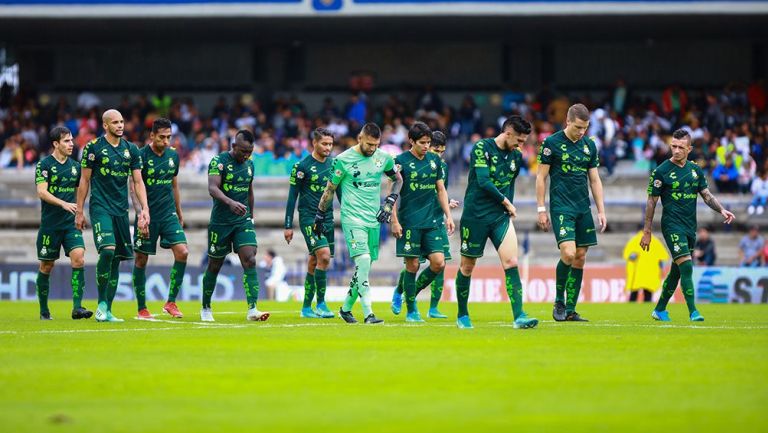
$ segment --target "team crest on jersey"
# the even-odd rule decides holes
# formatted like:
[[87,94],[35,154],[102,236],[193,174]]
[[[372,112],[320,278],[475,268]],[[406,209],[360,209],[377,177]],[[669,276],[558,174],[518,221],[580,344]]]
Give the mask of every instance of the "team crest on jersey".
[[376,158],[374,162],[376,167],[379,168],[381,168],[383,165],[383,159],[379,158]]
[[248,176],[252,176],[253,175],[252,168],[250,167],[248,167]]
[[549,148],[545,147],[542,152],[545,156],[550,156],[551,154],[551,150]]
[[71,173],[73,176],[77,174],[77,171],[75,167],[73,166],[71,169]]
[[435,161],[430,161],[430,166],[432,170],[436,170],[437,169],[437,165],[436,165]]
[[691,172],[693,179],[698,179],[698,175],[695,170],[692,169]]
[[297,178],[299,179],[303,179],[305,176],[303,172],[299,171],[298,171],[296,175]]
[[662,181],[659,179],[655,179],[657,180],[654,180],[653,184],[655,188],[660,188],[662,185]]
[[589,155],[590,153],[589,147],[585,144],[583,150],[585,154]]
[[129,153],[128,149],[125,149],[124,154],[123,153],[124,158],[128,158],[130,157],[130,153]]
[[511,171],[515,171],[516,169],[516,164],[514,160],[513,159],[510,163],[510,169]]
[[174,167],[175,165],[174,161],[172,159],[168,161],[168,166],[170,167]]

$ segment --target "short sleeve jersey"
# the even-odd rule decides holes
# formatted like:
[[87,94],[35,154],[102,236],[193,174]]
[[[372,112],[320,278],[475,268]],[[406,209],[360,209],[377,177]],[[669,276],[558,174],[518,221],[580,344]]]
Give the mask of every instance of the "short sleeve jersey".
[[234,214],[226,204],[213,198],[213,207],[211,212],[210,225],[230,225],[245,222],[252,218],[251,209],[249,202],[249,193],[253,179],[254,173],[253,163],[251,159],[247,159],[242,163],[238,164],[234,157],[228,152],[223,152],[212,159],[209,165],[208,176],[221,176],[221,189],[227,197],[246,206],[247,210],[246,214],[241,216]]
[[[76,189],[80,180],[80,167],[78,162],[70,158],[66,159],[64,163],[59,162],[51,155],[38,162],[35,177],[35,184],[48,183],[47,191],[57,198],[69,203],[76,203]],[[41,226],[53,230],[74,228],[74,215],[57,206],[41,200]]]
[[546,164],[550,166],[550,207],[552,212],[578,215],[590,210],[590,201],[588,185],[588,169],[599,167],[599,162],[596,145],[592,139],[584,137],[575,142],[571,141],[562,130],[544,139],[538,157],[539,164]]
[[[297,188],[299,192],[298,207],[300,224],[303,226],[312,225],[317,211],[320,199],[327,185],[327,182],[331,180],[333,164],[333,158],[327,158],[323,163],[317,160],[311,155],[309,155],[294,165],[290,175],[289,184]],[[325,223],[327,227],[333,226],[333,207],[329,206],[325,213],[326,218]]]
[[179,166],[179,157],[177,152],[173,149],[169,148],[165,149],[162,155],[156,154],[149,144],[140,149],[143,163],[142,176],[146,188],[148,204],[150,212],[150,219],[155,220],[169,216],[176,212],[176,203],[174,198],[172,185],[174,177],[178,176]]
[[127,180],[133,170],[140,170],[142,166],[142,159],[139,149],[133,144],[121,138],[117,146],[113,146],[102,136],[88,143],[84,149],[81,162],[82,168],[88,168],[92,170],[91,181],[91,194],[90,203],[91,211],[98,209],[110,215],[117,216],[125,215],[128,211],[128,193]]
[[340,187],[342,192],[341,211],[341,225],[371,228],[378,227],[379,223],[376,219],[381,200],[381,179],[383,172],[394,170],[394,159],[388,154],[378,149],[369,157],[364,156],[353,147],[345,151],[335,158],[331,182]]
[[[434,221],[440,222],[443,221],[443,211],[440,205],[436,194],[435,196],[435,206],[432,217]],[[444,160],[440,159],[441,174],[444,185],[447,190],[448,187],[448,168],[447,164]]]
[[695,235],[697,224],[697,216],[696,211],[698,193],[707,188],[708,184],[703,169],[689,160],[682,168],[667,159],[651,173],[648,189],[648,196],[660,196],[663,207],[661,223],[663,233],[669,233],[673,232],[682,233],[691,236]]
[[440,158],[432,152],[427,152],[423,159],[419,159],[409,150],[395,157],[395,163],[402,176],[404,181],[399,202],[397,206],[398,219],[402,227],[418,229],[432,227],[439,221],[434,218],[437,202],[436,186],[438,181],[443,179],[443,172]]
[[522,154],[518,149],[507,151],[500,149],[492,138],[488,138],[478,141],[473,147],[470,158],[470,170],[464,200],[464,208],[461,219],[491,224],[507,217],[506,212],[501,200],[497,197],[482,189],[477,174],[478,170],[488,169],[491,181],[501,194],[513,202],[514,198],[514,183],[519,173],[522,162]]

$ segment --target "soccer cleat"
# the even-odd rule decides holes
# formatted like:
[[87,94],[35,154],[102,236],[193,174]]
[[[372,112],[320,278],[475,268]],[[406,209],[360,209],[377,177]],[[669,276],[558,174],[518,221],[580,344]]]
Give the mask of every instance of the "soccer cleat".
[[407,322],[418,323],[422,323],[426,322],[421,318],[419,311],[413,311],[415,312],[407,313],[405,321]]
[[95,313],[95,318],[97,322],[106,322],[107,320],[107,306],[106,302],[100,302]]
[[247,320],[252,321],[267,321],[270,316],[270,312],[260,312],[255,306],[249,309],[247,313]]
[[565,316],[565,321],[583,322],[587,322],[590,321],[580,316],[577,312],[573,311],[569,313]]
[[366,317],[364,321],[365,324],[379,324],[385,322],[383,321],[385,320],[376,318],[374,314],[372,313]]
[[440,319],[445,319],[448,317],[447,316],[443,314],[436,308],[430,308],[428,312],[428,316],[429,318]]
[[553,312],[552,316],[555,321],[565,321],[566,319],[566,309],[565,304],[561,301],[556,301],[553,308]]
[[215,321],[212,313],[212,309],[209,307],[207,308],[202,308],[200,311],[200,320],[204,322],[213,322]]
[[357,321],[352,314],[351,311],[347,312],[343,311],[340,307],[339,313],[340,317],[341,318],[347,323],[353,324],[354,323],[358,323]]
[[391,305],[391,310],[393,314],[398,315],[401,313],[402,309],[403,298],[402,294],[397,292],[396,288],[393,294]]
[[78,307],[78,308],[73,309],[71,315],[72,319],[76,320],[81,319],[87,319],[93,316],[93,312],[82,307]]
[[329,309],[326,303],[322,302],[317,304],[316,313],[322,318],[333,318],[336,316]]
[[464,315],[466,316],[462,316],[457,319],[457,327],[460,329],[473,329],[473,326],[470,319],[468,315]]
[[651,316],[654,320],[667,322],[671,321],[669,314],[666,310],[662,311],[659,311],[653,310]]
[[154,320],[155,318],[148,310],[147,308],[144,308],[140,310],[139,309],[137,314],[136,319],[141,320]]
[[107,310],[106,317],[106,321],[109,322],[117,323],[124,322],[124,319],[121,319],[114,316],[110,310]]
[[177,304],[174,302],[170,302],[170,301],[165,303],[162,310],[163,311],[168,314],[175,318],[183,318],[183,314],[182,313],[178,308]]
[[700,322],[704,321],[704,317],[696,310],[694,310],[690,315],[690,320],[696,322]]
[[535,318],[530,318],[524,313],[523,313],[515,319],[513,325],[515,329],[531,329],[536,327],[539,321]]
[[301,309],[300,316],[302,318],[309,318],[314,319],[321,318],[320,314],[319,316],[315,311],[313,311],[311,307],[306,307]]
[[53,320],[53,318],[51,316],[49,311],[45,311],[40,313],[40,320]]

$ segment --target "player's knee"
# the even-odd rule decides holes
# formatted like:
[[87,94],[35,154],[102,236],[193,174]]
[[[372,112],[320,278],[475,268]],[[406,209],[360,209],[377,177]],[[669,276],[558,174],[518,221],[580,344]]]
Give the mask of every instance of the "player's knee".
[[189,251],[187,246],[185,245],[179,245],[174,251],[174,257],[175,261],[180,262],[186,262],[188,258]]
[[241,263],[243,268],[246,269],[255,268],[256,264],[256,259],[255,255],[245,255],[247,256],[241,258]]
[[79,254],[75,255],[74,254],[70,256],[71,266],[74,268],[83,268],[85,264],[84,258],[83,254]]
[[52,272],[54,265],[55,262],[51,261],[40,261],[39,271],[44,274],[49,274]]
[[473,271],[475,266],[475,262],[465,261],[467,262],[462,262],[460,266],[460,269],[463,275],[467,276],[471,275]]
[[518,261],[517,257],[509,257],[511,258],[504,259],[502,265],[504,269],[509,269],[513,268],[518,267]]
[[215,274],[218,274],[222,266],[223,262],[223,260],[219,259],[209,259],[209,261],[207,267],[207,272]]
[[438,257],[431,260],[430,261],[430,268],[433,272],[437,273],[441,271],[445,268],[445,261],[444,257]]
[[147,264],[148,260],[148,256],[144,254],[138,252],[135,256],[135,262],[134,260],[135,267],[140,268],[145,268]]
[[561,259],[567,264],[572,264],[576,258],[576,254],[575,249],[569,248],[562,248],[561,251]]
[[407,259],[405,263],[406,270],[411,273],[415,273],[418,272],[419,267],[419,263],[418,259]]
[[356,266],[361,269],[365,268],[369,269],[371,265],[372,259],[371,261],[371,256],[368,254],[361,254],[363,255],[356,256],[353,260]]

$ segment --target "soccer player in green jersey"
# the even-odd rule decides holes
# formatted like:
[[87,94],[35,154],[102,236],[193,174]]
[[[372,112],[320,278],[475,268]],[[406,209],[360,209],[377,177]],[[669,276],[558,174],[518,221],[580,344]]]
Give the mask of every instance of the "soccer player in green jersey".
[[[348,149],[335,158],[332,176],[320,200],[313,228],[317,236],[323,232],[325,225],[326,212],[332,200],[336,189],[341,187],[341,222],[349,253],[355,264],[355,272],[350,283],[350,289],[340,311],[341,318],[348,323],[358,323],[350,311],[358,297],[360,297],[366,324],[383,323],[373,314],[369,282],[369,274],[372,262],[378,258],[379,237],[380,223],[389,222],[393,207],[397,200],[403,183],[402,176],[396,171],[393,157],[378,149],[381,139],[381,130],[376,124],[366,123],[358,136],[358,144]],[[382,174],[386,174],[392,181],[391,190],[383,205],[379,207]]]
[[214,157],[209,164],[208,177],[208,190],[214,201],[208,228],[208,250],[209,262],[203,277],[203,290],[201,316],[202,321],[214,322],[211,306],[211,301],[220,269],[227,254],[234,250],[238,255],[244,272],[243,281],[248,305],[247,320],[256,321],[266,321],[271,313],[259,311],[256,306],[259,292],[259,284],[256,265],[257,242],[253,220],[254,193],[252,184],[254,175],[253,162],[250,158],[253,152],[255,137],[249,130],[241,130],[236,133],[234,143],[231,149]]
[[489,238],[497,250],[505,276],[505,286],[510,299],[514,320],[514,328],[534,328],[538,323],[537,319],[528,317],[523,310],[522,299],[522,284],[518,269],[518,244],[515,230],[510,218],[516,216],[516,210],[513,204],[514,196],[514,184],[523,163],[522,154],[519,148],[526,140],[531,131],[531,125],[520,116],[511,116],[503,123],[500,134],[496,137],[483,139],[477,142],[471,151],[469,176],[464,201],[464,207],[460,223],[461,245],[461,259],[455,282],[458,304],[457,327],[464,329],[472,328],[467,306],[470,289],[471,275],[478,257],[482,257],[486,243]]
[[[188,255],[187,241],[183,229],[183,218],[180,202],[180,194],[177,178],[180,162],[178,154],[170,145],[172,126],[171,121],[163,117],[154,120],[150,134],[151,143],[140,149],[143,164],[142,177],[146,189],[151,221],[149,229],[148,237],[143,237],[138,229],[138,219],[134,233],[134,241],[135,259],[133,271],[133,283],[138,306],[137,319],[154,319],[146,305],[146,267],[149,255],[156,255],[158,237],[161,248],[170,248],[174,256],[174,263],[170,272],[170,285],[167,301],[163,307],[163,311],[176,318],[184,317],[175,302],[182,283]],[[131,190],[134,206],[138,205],[138,201]],[[137,216],[141,210],[137,206]]]
[[[417,285],[422,288],[430,284],[445,267],[444,247],[446,240],[441,229],[445,219],[448,235],[453,233],[454,227],[443,178],[443,171],[440,157],[428,150],[431,144],[432,132],[427,125],[418,121],[409,129],[408,136],[412,149],[397,156],[394,162],[403,179],[403,185],[400,200],[393,213],[391,230],[397,240],[396,253],[398,257],[405,257],[405,273],[403,277],[403,288],[406,296],[407,322],[423,322],[416,305]],[[420,257],[427,257],[429,266],[416,278]],[[442,211],[436,218],[436,206]]]
[[[444,269],[441,269],[430,283],[425,283],[426,279],[420,277],[416,279],[416,295],[428,285],[431,289],[430,308],[428,312],[428,317],[432,318],[443,319],[448,317],[438,310],[438,305],[443,293],[444,283]],[[440,162],[442,173],[443,182],[447,190],[448,183],[448,169],[447,164],[442,158],[446,148],[446,144],[447,140],[445,134],[441,131],[433,131],[429,151],[441,158]],[[451,259],[450,242],[443,213],[436,195],[435,200],[433,219],[438,222],[440,231],[443,238],[443,253],[446,261]],[[393,294],[391,307],[393,314],[399,315],[402,307],[402,296],[404,293],[403,281],[407,270],[403,269],[400,274],[397,286]],[[449,208],[453,209],[459,206],[459,202],[449,198]],[[421,263],[426,261],[426,257],[422,256],[419,261]]]
[[50,284],[50,275],[58,258],[62,247],[66,256],[70,258],[72,269],[71,279],[73,300],[73,309],[71,315],[73,319],[89,318],[94,314],[81,306],[84,286],[84,253],[85,249],[82,232],[75,227],[74,216],[78,208],[75,202],[76,191],[80,178],[80,164],[70,158],[73,151],[73,138],[70,130],[62,126],[52,128],[50,133],[53,149],[52,154],[37,163],[35,181],[42,208],[40,228],[38,232],[37,243],[38,258],[40,262],[36,283],[36,289],[40,306],[40,320],[52,320],[48,306],[48,296]]
[[89,210],[94,239],[99,256],[96,269],[99,304],[95,316],[98,322],[123,322],[112,314],[111,309],[118,285],[120,260],[130,260],[133,256],[133,251],[128,214],[128,193],[127,180],[130,175],[140,206],[138,221],[138,227],[141,232],[146,233],[150,220],[145,190],[141,175],[142,162],[140,153],[137,147],[123,138],[124,124],[123,116],[116,109],[106,110],[102,117],[105,134],[87,144],[83,151],[81,180],[77,193],[76,227],[81,231],[85,223],[83,212],[84,204],[90,188],[92,189]]
[[[575,104],[568,109],[566,120],[566,128],[546,138],[542,144],[538,157],[539,164],[536,185],[538,224],[541,229],[546,231],[552,225],[561,257],[556,268],[556,296],[552,317],[557,321],[588,321],[575,312],[582,283],[584,267],[588,248],[597,244],[595,225],[592,215],[588,186],[596,203],[601,234],[605,229],[607,223],[603,198],[603,190],[598,171],[599,162],[595,142],[585,135],[589,125],[589,110],[582,104]],[[550,176],[550,203],[551,223],[545,206],[546,180]]]
[[[310,254],[304,287],[305,291],[303,305],[300,315],[304,318],[333,318],[334,314],[328,308],[325,302],[325,296],[327,281],[327,270],[334,252],[334,227],[332,206],[327,209],[325,215],[325,224],[321,235],[315,235],[313,230],[314,218],[320,198],[327,184],[331,179],[333,159],[329,157],[333,148],[334,138],[332,133],[324,128],[317,128],[312,133],[313,150],[311,154],[295,164],[292,170],[289,181],[290,185],[285,217],[284,238],[289,245],[294,236],[293,223],[294,211],[298,199],[300,232],[303,236]],[[315,292],[317,296],[317,311],[312,311],[312,303]]]
[[663,283],[661,296],[652,314],[653,319],[663,321],[671,320],[666,308],[680,281],[691,321],[704,321],[703,316],[696,310],[693,277],[693,263],[691,253],[694,247],[697,224],[696,202],[699,194],[709,207],[723,216],[725,224],[730,224],[735,218],[734,214],[724,208],[709,190],[704,171],[699,166],[687,159],[691,149],[691,136],[685,129],[674,131],[670,146],[672,153],[671,158],[658,166],[652,173],[649,181],[645,220],[640,246],[647,251],[650,247],[652,224],[656,206],[660,196],[663,207],[661,223],[662,233],[673,259],[671,269]]

